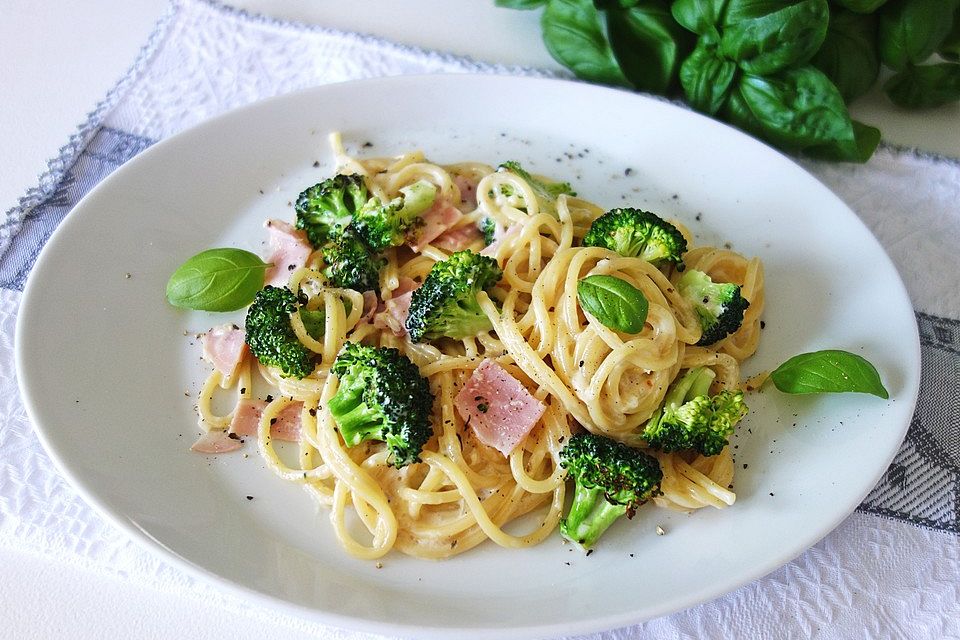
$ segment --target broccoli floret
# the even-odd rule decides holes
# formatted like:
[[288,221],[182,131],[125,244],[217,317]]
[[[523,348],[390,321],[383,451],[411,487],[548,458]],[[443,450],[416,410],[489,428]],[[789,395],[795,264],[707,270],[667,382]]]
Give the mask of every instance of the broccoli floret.
[[495,241],[499,225],[493,217],[483,217],[478,223],[477,226],[481,233],[482,234],[485,246],[489,246]]
[[434,340],[442,337],[459,338],[474,336],[492,328],[491,323],[477,302],[477,294],[494,286],[502,276],[502,271],[495,259],[468,251],[460,251],[451,255],[447,260],[434,264],[422,285],[413,291],[405,327],[412,341]]
[[352,217],[368,200],[368,190],[361,175],[336,175],[309,188],[300,193],[295,204],[296,220],[296,228],[304,230],[312,244],[317,248],[323,246],[328,239],[337,237],[349,223]]
[[709,396],[709,388],[716,374],[704,367],[697,367],[690,370],[668,389],[663,405],[648,421],[641,435],[649,447],[669,452],[685,450],[694,450],[706,456],[717,455],[723,450],[736,425],[746,414],[748,410],[741,391],[723,391],[713,396]]
[[314,371],[313,354],[297,338],[290,321],[290,315],[297,310],[297,298],[289,289],[268,286],[258,292],[247,312],[245,324],[245,340],[254,356],[264,364],[279,367],[284,377],[303,378]]
[[[516,161],[506,161],[499,166],[497,170],[507,171],[516,175],[522,179],[529,185],[536,195],[541,213],[542,212],[556,216],[556,200],[562,194],[573,196],[577,195],[568,182],[546,182],[533,176],[528,172]],[[505,195],[513,195],[509,193]]]
[[333,286],[352,289],[360,292],[379,289],[379,272],[386,261],[367,246],[355,232],[351,225],[335,240],[323,247],[322,254],[325,265],[323,272]]
[[398,468],[419,460],[420,451],[432,434],[430,419],[434,399],[427,381],[412,362],[397,349],[365,346],[357,343],[347,342],[334,363],[332,371],[339,379],[339,389],[327,404],[347,446],[355,446],[367,440],[385,441],[391,453],[391,464]]
[[437,192],[436,186],[424,179],[400,189],[401,195],[386,204],[374,196],[354,214],[353,225],[356,231],[373,250],[380,251],[391,246],[398,246],[410,239],[414,239],[419,228],[422,224],[421,214],[432,206]]
[[710,345],[737,331],[743,322],[744,314],[750,303],[741,295],[741,287],[732,283],[714,283],[706,273],[695,270],[689,270],[677,281],[677,289],[681,296],[691,304],[698,317],[702,330],[702,338],[697,342],[698,346]]
[[632,518],[637,508],[652,497],[658,495],[662,474],[658,461],[644,452],[612,439],[588,433],[579,433],[571,437],[561,452],[561,464],[576,484],[570,511],[560,524],[561,536],[590,550],[602,534],[622,515]]
[[675,263],[679,269],[683,269],[682,257],[687,248],[686,240],[680,231],[674,226],[653,213],[633,208],[621,208],[612,210],[595,219],[583,240],[583,246],[591,246],[602,247],[628,257],[639,257],[657,266],[667,263]]

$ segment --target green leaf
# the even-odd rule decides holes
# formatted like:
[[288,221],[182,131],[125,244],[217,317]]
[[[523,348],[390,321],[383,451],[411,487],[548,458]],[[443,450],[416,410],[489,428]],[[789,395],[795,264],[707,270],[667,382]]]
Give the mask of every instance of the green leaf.
[[591,0],[549,0],[541,17],[544,44],[553,58],[573,71],[579,78],[605,84],[626,86],[630,84],[623,73],[603,32],[599,12]]
[[932,108],[960,100],[960,63],[943,63],[931,65],[910,66],[891,77],[884,85],[883,89],[894,103],[901,107],[913,109]]
[[879,31],[879,50],[881,61],[886,65],[896,71],[901,71],[911,64],[919,64],[926,61],[940,46],[951,32],[960,0],[896,0],[885,5],[880,12]]
[[835,147],[848,150],[848,155],[856,155],[856,133],[841,95],[837,89],[823,73],[810,65],[796,69],[791,69],[769,77],[762,77],[746,74],[742,75],[727,104],[726,115],[732,123],[784,149],[802,150],[818,147]]
[[545,4],[547,0],[495,0],[494,4],[498,7],[523,10],[535,9]]
[[848,103],[867,92],[876,81],[880,71],[880,64],[876,41],[877,19],[872,15],[864,15],[842,10],[836,10],[832,12],[826,39],[811,61],[813,65],[825,73],[835,85],[843,97]]
[[953,27],[938,49],[938,53],[945,59],[960,63],[960,8],[955,14]]
[[833,0],[837,4],[853,12],[861,14],[871,14],[886,3],[889,0]]
[[745,72],[756,75],[765,75],[808,62],[822,45],[827,32],[829,17],[829,7],[826,0],[806,0],[787,2],[772,0],[730,0],[724,16],[721,37],[721,54],[735,60]]
[[218,248],[204,251],[190,258],[173,273],[166,286],[166,297],[171,304],[178,307],[199,310],[220,312],[237,310],[250,304],[259,290],[263,288],[266,269],[271,265],[262,261],[256,254],[235,248]]
[[657,93],[663,93],[673,84],[681,56],[690,48],[691,36],[677,25],[666,6],[659,2],[647,0],[627,9],[610,9],[606,11],[607,32],[615,57],[627,79],[639,90]]
[[723,13],[727,0],[675,0],[670,8],[675,21],[688,30],[713,43],[719,42],[719,35],[718,24]]
[[737,71],[736,64],[719,56],[715,46],[701,40],[697,47],[683,63],[680,70],[679,76],[687,101],[694,109],[712,115],[719,111],[728,95]]
[[796,394],[850,392],[869,393],[887,400],[889,396],[875,367],[861,356],[840,350],[824,350],[795,356],[786,361],[770,374],[770,378],[778,390],[787,393]]
[[581,307],[606,327],[625,333],[635,334],[643,330],[648,311],[648,302],[643,292],[624,280],[613,276],[603,275],[591,275],[578,282],[577,291]]

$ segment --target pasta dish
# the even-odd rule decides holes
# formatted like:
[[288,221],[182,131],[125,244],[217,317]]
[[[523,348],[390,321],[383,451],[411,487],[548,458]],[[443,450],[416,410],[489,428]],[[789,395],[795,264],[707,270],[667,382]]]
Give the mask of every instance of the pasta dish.
[[[764,303],[763,270],[760,261],[721,247],[695,246],[685,226],[633,207],[608,211],[575,195],[571,186],[529,173],[515,162],[494,166],[473,161],[439,166],[415,151],[393,158],[352,158],[333,134],[337,176],[300,195],[296,222],[268,221],[272,253],[264,270],[266,285],[248,311],[246,327],[218,326],[204,336],[205,357],[215,366],[199,393],[198,412],[206,434],[193,448],[204,453],[227,452],[252,439],[269,468],[281,479],[302,485],[326,511],[343,549],[360,558],[379,558],[393,549],[418,557],[443,558],[462,553],[489,539],[503,547],[528,547],[552,537],[560,525],[566,538],[590,548],[599,533],[573,533],[591,494],[600,506],[631,517],[642,503],[680,510],[732,506],[734,466],[727,438],[745,412],[739,364],[757,349]],[[254,335],[270,291],[283,303],[290,334],[306,353],[301,371],[277,365],[285,357],[280,337]],[[599,470],[608,451],[632,458],[650,482],[625,498],[604,483],[613,471]],[[405,440],[422,418],[430,428],[411,450]],[[386,427],[369,437],[374,413]]]

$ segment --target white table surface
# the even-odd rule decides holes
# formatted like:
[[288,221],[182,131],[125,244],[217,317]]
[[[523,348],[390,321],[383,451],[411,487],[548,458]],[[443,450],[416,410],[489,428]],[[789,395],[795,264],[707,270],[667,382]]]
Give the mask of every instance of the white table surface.
[[[166,5],[166,0],[58,0],[49,3],[30,0],[0,0],[0,134],[0,208],[7,209],[15,203],[88,113],[131,64]],[[25,552],[0,548],[0,638],[91,639],[105,638],[169,638],[296,639],[309,637],[296,629],[265,622],[257,616],[229,615],[202,602],[96,574],[81,567],[64,566]],[[559,69],[549,57],[540,40],[537,13],[496,9],[492,0],[405,0],[401,2],[310,0],[235,0],[231,4],[256,12],[386,37],[395,41],[467,55],[484,61]],[[855,117],[880,127],[886,140],[960,158],[960,107],[953,105],[916,115],[897,110],[877,91],[852,106]]]

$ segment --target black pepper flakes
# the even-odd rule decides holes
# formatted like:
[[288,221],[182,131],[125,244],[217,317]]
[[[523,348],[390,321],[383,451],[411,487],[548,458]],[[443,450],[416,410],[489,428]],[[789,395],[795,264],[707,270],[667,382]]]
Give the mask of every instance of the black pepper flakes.
[[255,498],[251,495],[247,495],[246,498],[249,501],[251,501]]

